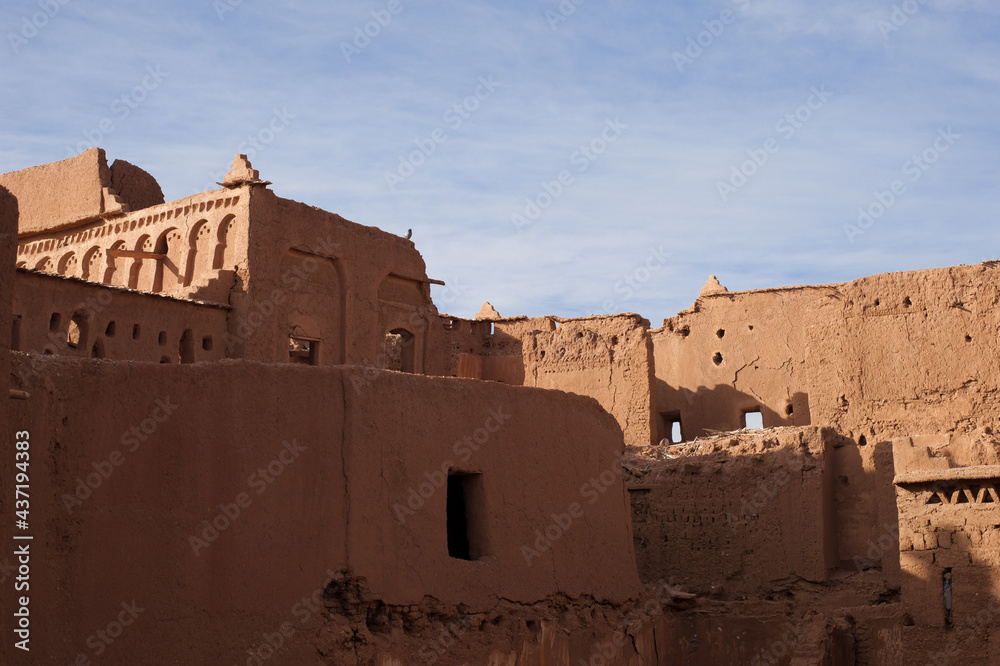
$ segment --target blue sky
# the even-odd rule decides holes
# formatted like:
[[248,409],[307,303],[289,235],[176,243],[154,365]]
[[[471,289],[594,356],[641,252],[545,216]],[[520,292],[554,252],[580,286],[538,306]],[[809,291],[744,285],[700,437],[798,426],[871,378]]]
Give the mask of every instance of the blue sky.
[[95,144],[153,173],[169,200],[204,191],[226,171],[235,152],[246,152],[277,193],[401,235],[410,227],[432,277],[450,284],[433,292],[440,311],[470,317],[489,299],[504,316],[638,311],[655,325],[691,304],[710,273],[732,290],[843,281],[870,274],[1000,259],[1000,113],[1000,5],[990,0],[816,1],[801,0],[478,2],[383,0],[331,3],[302,0],[182,0],[163,4],[80,0],[7,0],[0,11],[0,78],[3,82],[0,172],[61,159]]

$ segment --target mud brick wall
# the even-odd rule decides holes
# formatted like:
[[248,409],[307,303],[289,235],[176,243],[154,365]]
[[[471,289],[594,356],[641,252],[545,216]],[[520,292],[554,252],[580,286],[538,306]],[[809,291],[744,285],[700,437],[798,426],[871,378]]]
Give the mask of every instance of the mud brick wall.
[[777,582],[799,579],[823,582],[836,557],[830,481],[825,459],[828,443],[818,428],[785,428],[762,434],[714,438],[661,450],[659,456],[635,455],[626,459],[627,484],[631,499],[635,544],[641,578],[646,582],[664,579],[699,592],[733,599],[775,586]]

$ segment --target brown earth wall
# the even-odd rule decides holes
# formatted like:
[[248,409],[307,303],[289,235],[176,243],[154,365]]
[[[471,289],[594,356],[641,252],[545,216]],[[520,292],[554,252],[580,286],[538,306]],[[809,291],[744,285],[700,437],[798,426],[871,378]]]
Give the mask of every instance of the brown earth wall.
[[[366,580],[365,599],[395,607],[439,605],[486,613],[502,599],[529,605],[556,595],[620,604],[639,595],[625,489],[618,473],[622,441],[617,424],[592,400],[554,392],[351,368],[276,367],[238,361],[176,366],[45,357],[22,386],[32,397],[14,403],[13,427],[31,432],[31,494],[33,649],[26,663],[72,663],[78,653],[103,664],[245,663],[247,652],[289,621],[303,636],[284,663],[319,663],[315,644],[323,628],[318,609],[309,618],[297,603],[335,580]],[[478,489],[470,494],[470,538],[481,544],[477,560],[449,558],[445,486],[440,475],[449,471],[480,475]],[[143,609],[113,644],[104,644],[97,632],[136,607]],[[13,478],[12,460],[3,460],[3,479]],[[5,519],[4,537],[9,543],[13,526]],[[15,353],[15,374],[26,357]],[[338,597],[336,584],[324,603]]]

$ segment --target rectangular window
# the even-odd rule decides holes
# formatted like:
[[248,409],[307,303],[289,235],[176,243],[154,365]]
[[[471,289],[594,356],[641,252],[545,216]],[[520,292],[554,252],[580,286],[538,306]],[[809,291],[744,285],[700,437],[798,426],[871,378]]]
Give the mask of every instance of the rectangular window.
[[319,340],[289,337],[289,359],[291,363],[295,363],[311,365],[318,365],[319,358],[318,354]]
[[661,427],[661,444],[665,440],[669,443],[679,443],[684,441],[681,417],[679,412],[673,412],[669,413],[660,413]]
[[945,612],[945,625],[948,630],[953,629],[953,576],[951,568],[945,568],[942,575],[943,581],[943,600]]
[[456,559],[477,560],[487,554],[486,514],[483,494],[482,474],[450,471],[448,475],[446,509],[447,540],[449,556]]
[[756,410],[750,411],[744,413],[744,427],[747,429],[763,429],[763,421],[761,409]]
[[19,315],[15,315],[12,320],[11,339],[11,350],[17,351],[21,351],[21,325],[22,317]]

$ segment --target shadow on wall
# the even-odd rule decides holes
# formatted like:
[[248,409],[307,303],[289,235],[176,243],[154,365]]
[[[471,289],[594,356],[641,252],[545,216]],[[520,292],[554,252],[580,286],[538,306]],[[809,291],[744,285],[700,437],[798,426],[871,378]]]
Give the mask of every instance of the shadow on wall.
[[492,322],[473,322],[479,327],[484,328],[488,325],[491,331],[482,333],[481,350],[486,353],[477,353],[478,349],[471,349],[467,352],[460,352],[457,361],[456,376],[493,381],[515,386],[524,386],[526,377],[523,339],[493,326]]
[[699,386],[697,390],[672,387],[662,380],[655,379],[658,434],[657,442],[665,439],[674,443],[748,427],[809,426],[811,419],[808,394],[803,392],[792,393],[782,405],[766,405],[756,396],[741,392],[729,385],[718,385],[713,387]]
[[216,274],[190,294],[190,299],[214,302],[221,302],[225,303],[228,299],[228,295],[237,283],[235,270],[220,270]]
[[627,464],[626,486],[630,494],[635,545],[641,581],[648,583],[662,579],[682,585],[685,589],[727,600],[743,598],[784,599],[788,580],[826,581],[828,571],[837,565],[836,512],[829,510],[833,501],[830,477],[835,471],[829,464],[830,434],[815,428],[716,436],[688,446],[673,447],[669,456],[644,457]]
[[[903,547],[925,548],[925,550],[906,550],[901,553],[903,564],[903,600],[908,613],[900,630],[887,636],[879,647],[886,656],[902,650],[904,655],[920,660],[898,662],[936,664],[997,663],[1000,656],[1000,590],[996,567],[998,527],[992,527],[993,537],[982,534],[984,544],[989,540],[995,549],[990,553],[976,544],[970,529],[956,527],[952,529],[941,529],[921,535],[927,540],[924,544],[904,543]],[[990,661],[975,661],[986,656]]]

